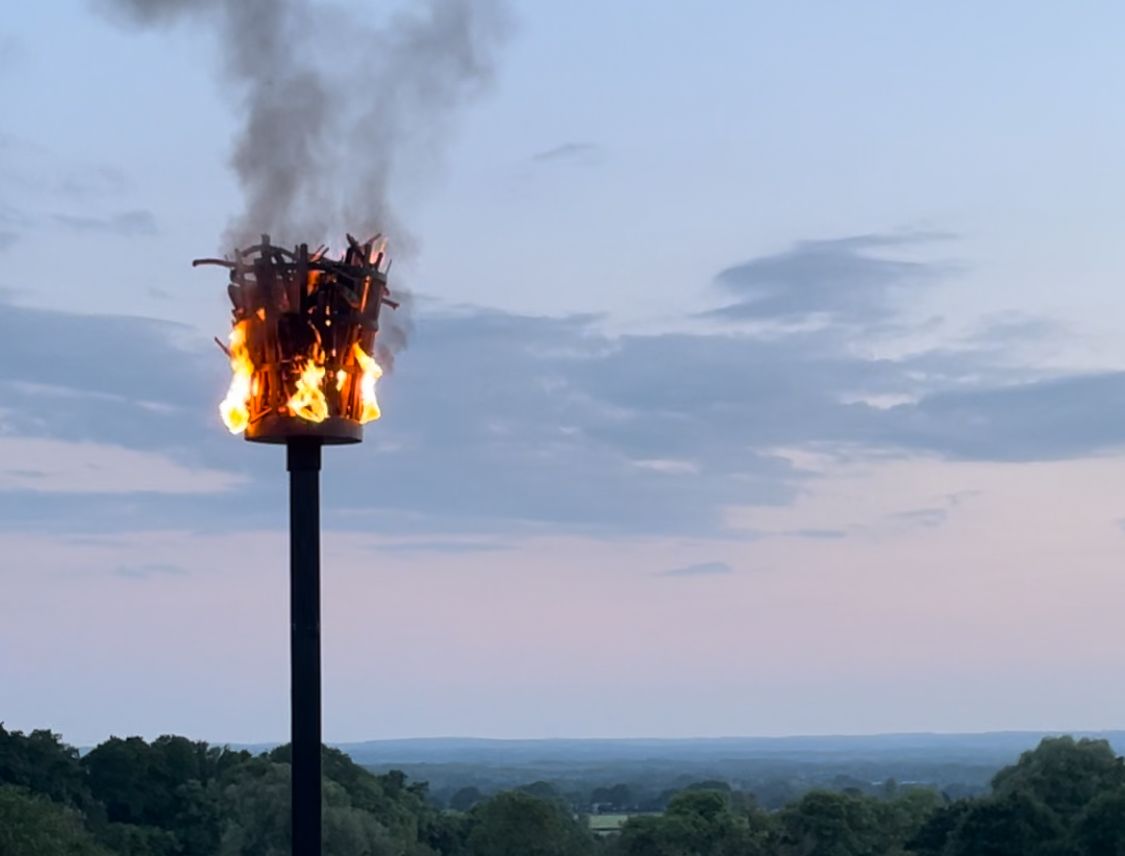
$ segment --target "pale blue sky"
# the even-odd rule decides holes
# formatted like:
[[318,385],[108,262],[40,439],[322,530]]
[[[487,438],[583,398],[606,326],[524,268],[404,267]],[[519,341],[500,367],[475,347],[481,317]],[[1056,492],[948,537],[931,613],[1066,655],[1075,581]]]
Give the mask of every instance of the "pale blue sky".
[[[457,112],[441,158],[404,148],[391,196],[410,233],[391,273],[417,294],[413,342],[383,386],[384,416],[360,449],[328,454],[326,478],[326,726],[329,739],[445,734],[500,736],[677,735],[1122,726],[1125,691],[1104,680],[1125,637],[1116,627],[1125,504],[1122,458],[1125,182],[1120,43],[1125,11],[1118,3],[991,2],[713,3],[689,13],[685,4],[578,2],[517,4],[492,89]],[[285,734],[284,482],[279,457],[226,436],[214,415],[226,369],[209,339],[227,324],[223,280],[188,263],[213,251],[240,198],[226,161],[237,118],[223,91],[215,42],[192,24],[147,32],[116,25],[86,0],[60,0],[8,10],[0,26],[0,322],[9,355],[0,371],[0,502],[6,599],[0,606],[0,719],[15,727],[51,726],[84,743],[116,731],[261,741]]]

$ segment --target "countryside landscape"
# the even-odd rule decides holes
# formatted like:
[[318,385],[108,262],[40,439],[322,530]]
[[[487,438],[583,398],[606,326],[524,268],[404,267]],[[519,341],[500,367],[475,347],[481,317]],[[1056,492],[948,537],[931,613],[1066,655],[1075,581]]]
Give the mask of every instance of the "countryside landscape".
[[[441,740],[375,742],[324,749],[326,853],[516,856],[520,854],[707,854],[713,856],[816,854],[1106,854],[1122,846],[1121,814],[1125,807],[1125,770],[1117,753],[1125,734],[1045,737],[1016,733],[950,736],[902,735],[863,738],[679,741],[491,741]],[[0,842],[12,853],[32,845],[45,854],[287,854],[288,747],[222,748],[177,737],[113,739],[82,753],[45,732],[0,732]],[[1002,755],[1031,744],[1012,765],[997,761]],[[415,760],[395,768],[389,759]]]
[[1121,2],[650,0],[55,0],[7,4],[0,18],[0,736],[0,856],[1125,856],[1125,582],[1125,69]]

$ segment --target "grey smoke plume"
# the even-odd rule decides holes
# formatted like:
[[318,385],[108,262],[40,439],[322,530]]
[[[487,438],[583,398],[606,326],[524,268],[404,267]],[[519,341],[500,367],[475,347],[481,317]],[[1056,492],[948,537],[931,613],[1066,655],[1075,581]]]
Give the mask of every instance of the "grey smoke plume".
[[363,239],[379,230],[392,236],[400,253],[406,236],[389,203],[392,178],[403,169],[418,174],[432,173],[458,107],[480,93],[492,79],[496,55],[509,30],[506,0],[420,0],[388,13],[386,2],[362,17],[340,5],[303,0],[99,0],[108,10],[136,24],[149,27],[189,18],[214,30],[220,39],[224,78],[231,84],[241,122],[231,159],[244,193],[244,209],[231,220],[226,246],[245,244],[265,232],[282,244],[327,242],[337,246],[346,231]]
[[[395,216],[390,203],[391,180],[403,171],[432,175],[458,107],[480,93],[492,79],[496,55],[508,32],[507,0],[418,0],[383,17],[372,11],[362,17],[338,5],[304,0],[97,0],[110,12],[140,26],[161,25],[188,18],[216,32],[223,60],[222,76],[231,84],[240,121],[231,159],[243,191],[243,210],[232,218],[221,249],[248,245],[264,232],[281,245],[326,243],[337,248],[348,231],[362,240],[379,231],[392,237],[392,255],[400,256],[413,245],[405,225]],[[405,347],[410,327],[408,294],[397,281],[393,291],[403,304],[380,332],[380,360],[389,369],[395,352]]]

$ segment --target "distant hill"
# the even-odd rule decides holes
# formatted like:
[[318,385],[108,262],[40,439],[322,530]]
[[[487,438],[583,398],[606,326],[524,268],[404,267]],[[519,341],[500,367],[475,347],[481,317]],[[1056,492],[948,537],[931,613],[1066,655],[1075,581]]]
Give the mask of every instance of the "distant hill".
[[1034,748],[1044,737],[1062,734],[1107,739],[1119,754],[1125,753],[1125,731],[1083,732],[1034,732],[1015,731],[968,734],[911,733],[862,736],[801,736],[770,738],[747,737],[680,739],[561,739],[517,740],[467,738],[429,738],[381,740],[334,744],[359,763],[370,765],[434,763],[458,763],[507,765],[542,762],[617,761],[670,761],[747,760],[840,761],[862,759],[933,759],[937,755],[950,762],[1008,763],[1024,751]]
[[[367,741],[335,744],[359,764],[375,771],[399,768],[413,779],[429,782],[431,794],[443,805],[462,789],[471,788],[486,794],[543,782],[579,806],[598,788],[627,785],[637,807],[660,807],[671,792],[698,782],[716,782],[754,794],[762,807],[778,808],[810,788],[852,789],[877,795],[899,784],[937,789],[952,798],[985,794],[995,773],[1044,739],[1064,732],[992,732],[972,734],[909,733],[862,736],[801,736],[776,738],[495,740],[472,738],[429,738]],[[1125,731],[1073,733],[1075,737],[1107,739],[1118,754],[1125,754]],[[239,747],[262,750],[269,746]]]

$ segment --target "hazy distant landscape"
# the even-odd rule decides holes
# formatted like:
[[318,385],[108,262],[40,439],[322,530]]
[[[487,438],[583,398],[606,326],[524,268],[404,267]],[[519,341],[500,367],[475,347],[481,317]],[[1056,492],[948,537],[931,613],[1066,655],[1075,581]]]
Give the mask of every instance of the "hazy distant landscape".
[[[1029,733],[698,740],[579,740],[505,741],[454,739],[373,741],[323,749],[323,852],[329,856],[1111,856],[1125,851],[1125,764],[1118,754],[1123,732],[1050,737]],[[48,731],[8,731],[0,724],[0,853],[30,856],[282,856],[290,850],[290,746],[225,747],[177,737],[110,739],[82,753]]]
[[[753,792],[761,805],[776,809],[804,791],[817,788],[881,793],[886,782],[928,786],[954,797],[982,794],[997,771],[1046,738],[1063,732],[994,732],[975,734],[900,734],[861,736],[807,736],[766,738],[668,739],[579,739],[501,740],[454,738],[380,740],[335,744],[358,764],[376,771],[401,768],[411,779],[429,782],[429,792],[438,803],[447,804],[463,788],[477,788],[483,795],[543,781],[583,810],[591,808],[596,789],[627,785],[632,809],[661,809],[671,792],[698,782],[722,782],[733,790]],[[1105,740],[1120,754],[1125,750],[1125,731],[1073,732],[1073,736]],[[260,752],[273,746],[248,747]]]
[[1117,748],[1125,746],[1125,730],[1105,731],[1015,731],[956,734],[911,733],[875,735],[653,739],[545,739],[511,740],[472,738],[424,738],[363,741],[332,744],[362,764],[436,763],[531,764],[536,762],[635,761],[662,759],[704,763],[714,760],[778,759],[825,762],[853,759],[932,759],[938,753],[955,760],[1001,763],[1038,744],[1043,737],[1065,734],[1107,740]]

